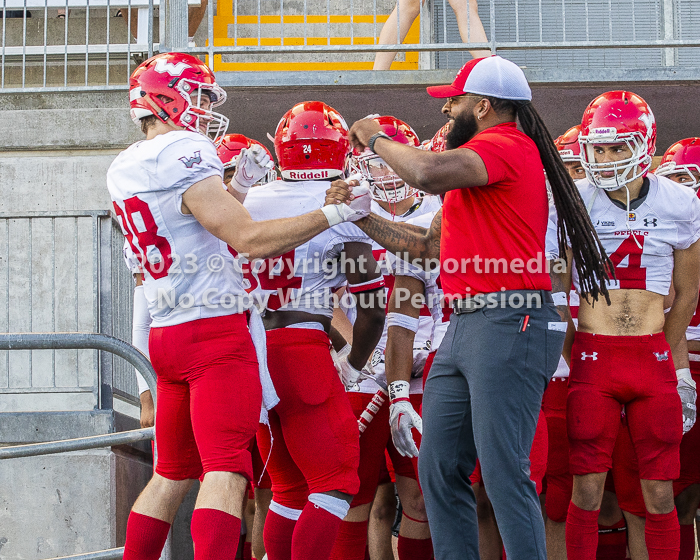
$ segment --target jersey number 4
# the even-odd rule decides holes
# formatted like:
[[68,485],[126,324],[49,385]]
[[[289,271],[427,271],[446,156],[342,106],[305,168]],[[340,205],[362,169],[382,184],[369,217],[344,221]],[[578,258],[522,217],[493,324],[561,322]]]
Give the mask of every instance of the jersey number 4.
[[[646,268],[642,267],[641,262],[645,238],[642,236],[637,236],[638,246],[632,235],[624,240],[614,253],[609,256],[615,268],[616,279],[620,282],[620,289],[646,289]],[[626,266],[620,266],[626,257],[627,261]]]
[[[158,227],[147,203],[135,196],[124,200],[124,212],[115,201],[113,205],[124,234],[133,251],[138,257],[142,266],[155,280],[167,276],[173,261],[171,255],[171,248],[167,239],[157,234]],[[156,248],[160,254],[160,258],[151,262],[148,257],[149,252],[154,253]]]

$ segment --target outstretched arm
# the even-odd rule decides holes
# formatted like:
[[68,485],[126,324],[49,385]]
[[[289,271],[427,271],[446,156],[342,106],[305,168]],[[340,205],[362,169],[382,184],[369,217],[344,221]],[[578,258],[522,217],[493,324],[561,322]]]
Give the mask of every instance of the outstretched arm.
[[[372,239],[378,243],[388,251],[394,253],[400,253],[403,260],[419,261],[417,265],[427,269],[435,268],[440,255],[440,242],[442,209],[435,216],[431,224],[430,228],[426,229],[412,224],[390,221],[373,214],[354,222],[359,227]],[[353,198],[352,191],[356,186],[355,181],[347,182],[339,180],[333,182],[326,195],[326,205],[349,203]],[[404,258],[403,253],[408,253],[409,259]]]
[[[297,217],[255,222],[243,205],[221,188],[221,177],[212,176],[191,186],[182,195],[182,212],[193,214],[202,226],[215,236],[225,242],[240,254],[246,255],[250,259],[275,257],[293,249],[330,227],[329,219],[323,210],[317,210]],[[339,213],[335,224],[344,220]]]

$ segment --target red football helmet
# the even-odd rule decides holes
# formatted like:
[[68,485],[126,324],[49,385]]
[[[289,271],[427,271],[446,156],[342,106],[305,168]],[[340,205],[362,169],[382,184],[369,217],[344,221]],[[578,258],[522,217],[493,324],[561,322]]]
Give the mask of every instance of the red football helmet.
[[282,177],[289,180],[307,180],[328,179],[345,175],[350,151],[350,144],[348,138],[348,128],[342,116],[334,109],[323,102],[309,101],[297,104],[282,117],[275,132],[274,145]]
[[214,75],[207,65],[192,55],[180,53],[161,53],[141,63],[133,72],[130,79],[130,95],[131,117],[137,125],[141,119],[153,114],[163,122],[170,121],[174,124],[191,131],[208,135],[213,139],[224,134],[228,125],[228,120],[225,116],[202,107],[202,94],[208,95],[211,108],[221,105],[226,101],[226,92],[216,84]]
[[[217,153],[224,166],[224,170],[236,167],[238,156],[242,149],[246,149],[251,147],[255,144],[259,145],[265,150],[272,161],[274,161],[272,154],[266,146],[256,140],[247,137],[241,134],[226,134],[223,138],[217,139]],[[277,174],[275,169],[271,169],[260,182],[263,184],[277,180]]]
[[[395,204],[416,194],[418,190],[409,186],[385,163],[383,159],[367,148],[360,153],[356,149],[353,153],[361,174],[370,183],[374,199]],[[377,116],[371,118],[380,125],[383,131],[395,141],[414,147],[420,147],[420,142],[416,133],[408,124],[392,116]]]
[[691,187],[697,191],[700,187],[700,138],[694,137],[681,140],[672,145],[664,154],[658,168],[656,169],[655,174],[661,176],[666,176],[678,174],[682,174],[687,175],[687,178],[682,176],[683,181],[678,181],[681,185]]
[[[649,170],[656,147],[656,125],[654,116],[648,104],[636,94],[626,91],[612,91],[601,95],[594,99],[586,109],[583,116],[579,141],[581,145],[581,160],[588,179],[594,186],[607,190],[617,190],[628,183],[646,175]],[[594,146],[601,144],[624,144],[632,151],[631,157],[616,162],[596,163],[595,159]],[[601,176],[604,171],[614,171],[614,176],[607,178]]]
[[578,162],[582,160],[580,156],[581,150],[579,140],[581,129],[581,125],[576,125],[568,130],[554,141],[556,147],[563,162]]
[[450,123],[446,123],[444,126],[439,129],[430,141],[427,148],[431,151],[438,153],[442,152],[446,150],[446,142],[445,138],[450,128]]

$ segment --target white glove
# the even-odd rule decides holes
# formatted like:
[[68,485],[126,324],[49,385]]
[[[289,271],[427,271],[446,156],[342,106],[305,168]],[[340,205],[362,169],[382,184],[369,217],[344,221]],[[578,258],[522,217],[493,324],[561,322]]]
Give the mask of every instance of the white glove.
[[275,164],[270,158],[266,151],[261,145],[253,144],[251,148],[246,148],[242,149],[237,159],[236,169],[230,185],[237,191],[243,194],[247,193],[251,186],[263,178],[267,173],[273,169]]
[[331,204],[323,207],[322,210],[326,217],[330,226],[333,226],[346,221],[354,222],[369,215],[371,210],[371,203],[372,199],[370,193],[369,184],[364,181],[361,185],[353,187],[352,194],[354,198],[349,203],[337,204]]
[[347,390],[352,390],[359,382],[367,377],[362,371],[355,368],[347,361],[347,355],[339,359],[336,366],[339,368],[339,374],[341,381]]
[[334,348],[331,348],[331,356],[338,374],[340,374],[341,369],[339,363],[341,359],[347,358],[351,350],[351,345],[347,343],[341,350],[336,352]]
[[401,455],[405,457],[417,457],[419,452],[412,435],[412,427],[422,434],[422,420],[411,404],[409,397],[409,383],[402,380],[400,381],[394,381],[389,384],[390,406],[390,423],[392,438],[394,445]]
[[677,388],[681,401],[683,409],[683,434],[687,433],[694,426],[696,419],[696,400],[697,396],[696,389],[696,384],[692,377],[689,367],[676,370],[677,380]]

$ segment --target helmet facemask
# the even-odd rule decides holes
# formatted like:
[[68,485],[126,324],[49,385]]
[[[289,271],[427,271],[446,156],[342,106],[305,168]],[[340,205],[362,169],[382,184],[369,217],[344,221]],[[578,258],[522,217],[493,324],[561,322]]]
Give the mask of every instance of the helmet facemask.
[[418,190],[407,185],[382,158],[371,152],[368,154],[364,154],[357,158],[359,163],[360,172],[365,179],[370,182],[372,195],[375,200],[386,202],[394,205],[416,194]]
[[672,161],[661,164],[655,171],[655,175],[660,176],[667,176],[679,174],[685,174],[692,180],[686,182],[678,183],[685,187],[693,188],[697,193],[700,188],[700,166],[696,164],[678,164]]
[[[180,125],[191,131],[206,135],[217,144],[216,140],[223,137],[228,127],[229,119],[222,114],[211,110],[225,102],[227,96],[225,91],[216,84],[209,84],[183,78],[176,84],[175,89],[188,102],[188,106],[178,120]],[[205,94],[210,100],[209,110],[202,108],[202,98]],[[202,131],[199,126],[206,122],[206,131]]]
[[[652,157],[648,152],[648,141],[640,132],[619,133],[614,129],[594,129],[589,135],[580,137],[579,141],[581,146],[581,162],[589,182],[598,188],[609,191],[617,190],[638,179],[645,176],[651,167]],[[603,144],[626,145],[632,155],[628,158],[614,162],[596,163],[595,158],[595,146]],[[608,178],[603,177],[601,172],[612,171],[614,175]]]

